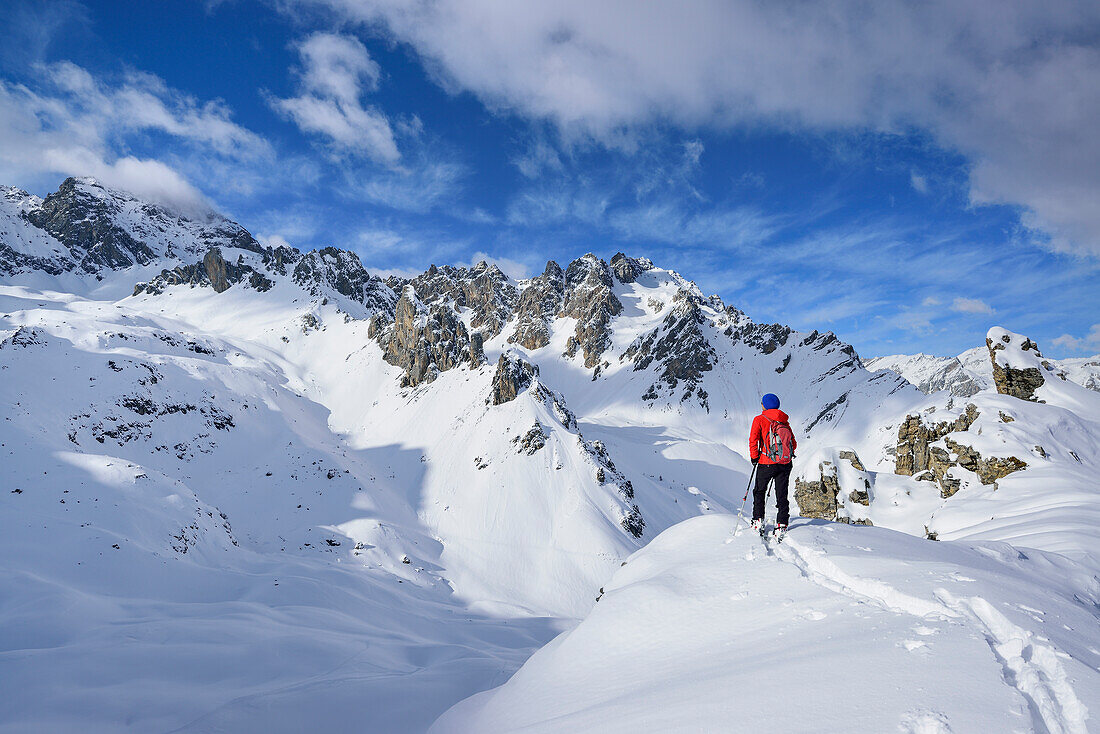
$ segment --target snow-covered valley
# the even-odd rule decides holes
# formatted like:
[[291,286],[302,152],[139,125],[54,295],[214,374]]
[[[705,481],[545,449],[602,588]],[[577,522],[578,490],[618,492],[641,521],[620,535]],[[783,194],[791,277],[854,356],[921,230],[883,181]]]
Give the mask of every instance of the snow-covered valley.
[[[43,201],[9,189],[0,213],[0,679],[11,694],[0,713],[0,731],[298,731],[335,727],[384,732],[457,731],[728,731],[757,729],[785,710],[785,731],[1090,731],[1100,710],[1100,403],[1089,361],[1051,362],[1025,337],[995,327],[954,369],[968,384],[937,375],[944,365],[912,357],[864,364],[836,335],[761,323],[644,258],[587,256],[517,283],[488,263],[466,268],[433,265],[414,279],[372,277],[351,252],[268,247],[220,216],[196,222],[80,179]],[[779,393],[799,438],[791,533],[778,547],[734,527],[749,473],[746,434],[763,392]]]

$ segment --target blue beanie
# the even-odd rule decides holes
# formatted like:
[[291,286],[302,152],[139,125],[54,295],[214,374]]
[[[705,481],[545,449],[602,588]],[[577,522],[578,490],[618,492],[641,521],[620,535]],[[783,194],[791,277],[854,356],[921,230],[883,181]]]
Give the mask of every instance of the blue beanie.
[[762,406],[766,409],[778,409],[780,406],[780,400],[775,394],[769,393],[762,396]]

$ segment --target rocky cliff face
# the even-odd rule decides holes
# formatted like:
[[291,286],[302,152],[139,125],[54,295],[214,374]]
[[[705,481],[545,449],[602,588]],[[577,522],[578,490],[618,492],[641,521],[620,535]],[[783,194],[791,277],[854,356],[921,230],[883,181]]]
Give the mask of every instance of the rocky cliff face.
[[701,310],[701,298],[686,290],[680,290],[673,298],[673,306],[665,317],[660,327],[635,341],[624,354],[622,358],[634,360],[634,370],[645,370],[654,360],[661,365],[657,380],[643,396],[643,400],[655,400],[662,390],[672,393],[683,389],[679,399],[683,402],[694,395],[701,406],[709,411],[708,396],[702,385],[703,374],[714,367],[716,352],[701,330],[706,319]]
[[156,295],[163,293],[166,287],[178,285],[188,285],[192,287],[210,287],[217,293],[221,293],[238,283],[244,283],[258,291],[264,292],[274,286],[273,281],[247,264],[239,257],[236,263],[226,262],[219,247],[212,247],[203,257],[201,261],[191,265],[182,265],[169,270],[164,270],[150,281],[137,283],[134,289],[134,295],[145,293]]
[[604,261],[589,253],[571,263],[566,270],[563,302],[559,316],[577,319],[574,335],[569,338],[563,355],[573,358],[579,349],[583,354],[585,368],[595,368],[611,342],[610,320],[623,311],[622,304],[612,291],[613,283],[609,267]]
[[[293,273],[293,280],[316,297],[325,297],[326,289],[330,289],[368,307],[392,315],[397,295],[378,278],[371,276],[363,266],[357,255],[349,251],[328,247],[298,256]],[[268,258],[275,267],[284,259],[289,259],[286,253],[271,251]]]
[[516,327],[508,339],[509,343],[517,343],[527,349],[532,350],[546,346],[549,342],[550,332],[550,322],[555,318],[564,298],[565,284],[565,274],[559,265],[552,260],[547,262],[544,272],[531,280],[518,299],[516,309]]
[[429,305],[446,302],[452,302],[455,306],[469,308],[473,312],[471,327],[481,330],[487,338],[492,338],[499,334],[512,315],[519,295],[517,288],[497,266],[481,261],[471,268],[431,265],[425,272],[410,280],[393,279],[388,282],[391,288],[400,288],[407,284],[413,286],[420,300]]
[[530,386],[533,381],[538,377],[539,371],[537,366],[532,365],[515,354],[510,352],[505,352],[500,355],[492,384],[491,401],[493,405],[500,405],[515,399],[520,392]]
[[437,374],[465,364],[475,368],[485,361],[480,333],[470,334],[449,303],[427,306],[421,302],[412,286],[406,286],[396,305],[394,321],[386,326],[382,322],[383,316],[379,315],[372,320],[371,331],[383,349],[383,358],[389,363],[403,369],[402,386],[414,386],[434,380]]

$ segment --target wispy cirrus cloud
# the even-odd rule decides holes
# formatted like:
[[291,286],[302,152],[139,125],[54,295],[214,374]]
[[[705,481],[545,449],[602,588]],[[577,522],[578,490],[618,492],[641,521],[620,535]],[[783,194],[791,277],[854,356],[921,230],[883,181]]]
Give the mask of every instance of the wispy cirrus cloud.
[[995,313],[994,309],[985,302],[980,299],[973,298],[957,297],[953,301],[951,306],[952,310],[961,313],[991,315]]
[[363,105],[363,97],[378,88],[382,71],[360,40],[350,35],[317,32],[307,37],[297,45],[301,65],[297,72],[298,80],[297,95],[285,98],[268,95],[268,100],[273,108],[294,122],[304,133],[319,136],[331,150],[340,155],[363,155],[384,164],[397,165],[401,157],[390,121],[377,107]]

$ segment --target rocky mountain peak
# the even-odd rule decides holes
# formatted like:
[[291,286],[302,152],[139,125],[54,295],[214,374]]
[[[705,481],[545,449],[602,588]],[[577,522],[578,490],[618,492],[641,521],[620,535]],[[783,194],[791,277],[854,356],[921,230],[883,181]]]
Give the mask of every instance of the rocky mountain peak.
[[[301,255],[293,271],[293,278],[296,283],[306,289],[315,297],[324,297],[326,289],[330,289],[370,308],[389,314],[393,313],[396,296],[379,278],[370,275],[355,253],[333,247],[327,247]],[[272,257],[282,254],[273,252]]]
[[654,361],[660,365],[657,379],[643,396],[643,400],[655,400],[663,390],[673,394],[682,386],[681,402],[695,395],[701,406],[709,410],[708,395],[702,384],[703,374],[713,369],[717,353],[701,329],[707,319],[702,310],[703,299],[691,290],[682,288],[673,297],[673,305],[659,327],[639,338],[627,349],[622,358],[634,360],[634,371],[644,370]]
[[471,268],[445,265],[441,266],[432,265],[423,273],[409,280],[392,279],[387,281],[391,288],[408,284],[413,286],[418,296],[424,303],[431,304],[448,301],[455,307],[464,307],[473,310],[471,327],[484,331],[488,337],[496,336],[511,317],[519,294],[518,290],[510,280],[496,265],[481,261]]
[[68,178],[60,186],[57,192],[49,194],[41,205],[25,214],[27,221],[47,232],[68,247],[74,258],[86,272],[95,272],[101,268],[120,269],[137,264],[147,264],[156,259],[157,253],[147,244],[136,239],[115,221],[121,210],[120,204],[111,197],[106,189],[93,180]]
[[612,270],[621,283],[627,284],[634,282],[641,273],[653,268],[653,264],[648,258],[633,258],[626,256],[624,253],[620,252],[614,255],[610,264]]
[[956,397],[970,397],[981,391],[982,385],[971,375],[958,357],[939,357],[923,354],[914,355],[890,355],[863,360],[864,367],[870,371],[889,370],[900,375],[924,393],[929,394],[944,390]]
[[622,304],[614,293],[611,271],[606,262],[592,254],[588,253],[570,263],[565,272],[563,302],[558,316],[578,319],[574,335],[570,337],[566,345],[565,356],[574,357],[579,349],[583,351],[585,367],[592,368],[599,364],[601,356],[610,344],[610,320],[624,310]]
[[4,199],[10,202],[26,207],[34,207],[40,205],[43,200],[39,197],[35,196],[20,188],[15,186],[9,186],[2,189]]
[[470,333],[449,302],[434,303],[429,306],[420,300],[414,286],[405,286],[394,310],[394,322],[382,326],[383,314],[376,315],[371,323],[371,333],[382,347],[385,361],[404,370],[401,385],[407,387],[433,381],[438,374],[464,364],[475,368],[484,362],[482,337],[479,332]]
[[161,205],[145,202],[127,193],[110,189],[91,178],[69,178],[43,200],[14,188],[6,189],[4,201],[15,206],[21,220],[55,245],[51,247],[35,246],[34,235],[0,243],[0,270],[15,272],[36,269],[55,274],[73,269],[96,275],[105,270],[121,270],[137,265],[148,265],[162,259],[184,263],[194,258],[201,258],[213,247],[237,249],[260,253],[265,250],[243,227],[213,212],[185,213]]
[[557,314],[563,301],[565,286],[565,275],[560,266],[550,259],[541,275],[531,279],[518,298],[516,309],[516,327],[508,339],[509,343],[517,343],[527,349],[537,349],[549,344],[550,322]]

